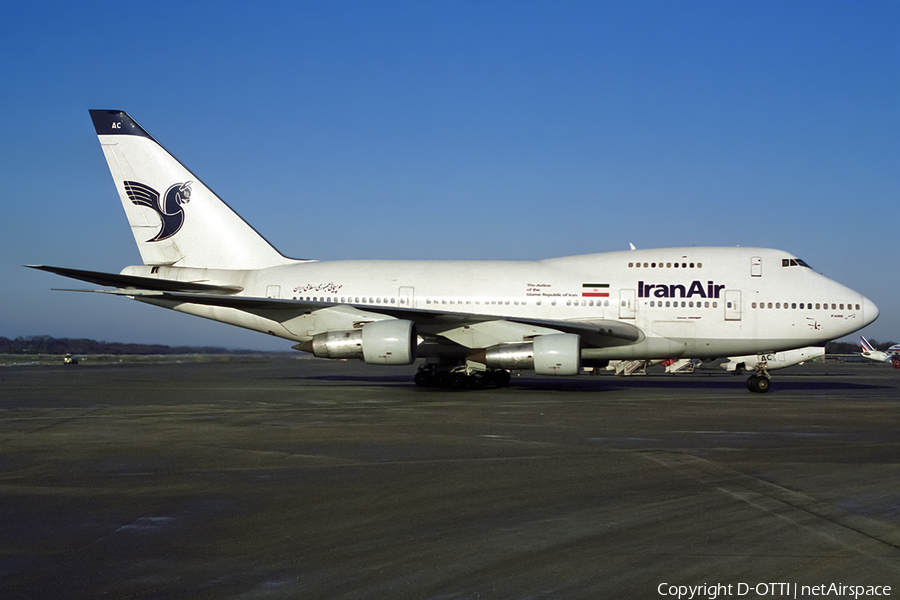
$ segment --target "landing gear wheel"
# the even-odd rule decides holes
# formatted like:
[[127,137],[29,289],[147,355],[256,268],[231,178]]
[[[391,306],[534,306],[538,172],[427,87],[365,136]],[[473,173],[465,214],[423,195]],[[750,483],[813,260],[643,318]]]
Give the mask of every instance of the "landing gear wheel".
[[434,378],[433,383],[436,387],[444,388],[450,386],[450,375],[449,371],[443,370],[439,370],[434,374]]
[[746,385],[748,390],[752,392],[756,392],[756,382],[759,376],[753,375],[747,379]]
[[449,386],[454,389],[461,389],[467,386],[468,381],[468,377],[464,373],[458,372],[454,372],[449,375]]
[[476,371],[472,373],[469,377],[469,381],[470,385],[473,389],[483,389],[487,387],[488,383],[488,378],[485,373]]
[[751,392],[758,393],[768,393],[770,386],[770,381],[767,377],[755,375],[747,379],[747,387]]
[[435,375],[430,371],[425,370],[421,370],[416,373],[414,380],[416,385],[423,387],[429,387],[434,385]]
[[492,371],[491,376],[493,383],[499,387],[505,387],[509,385],[511,379],[511,375],[509,371],[502,369]]

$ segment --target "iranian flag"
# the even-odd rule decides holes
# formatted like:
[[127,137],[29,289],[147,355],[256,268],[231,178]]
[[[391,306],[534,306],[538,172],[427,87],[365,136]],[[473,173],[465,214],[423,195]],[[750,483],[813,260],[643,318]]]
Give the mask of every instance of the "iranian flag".
[[584,283],[582,286],[582,297],[609,297],[609,283]]

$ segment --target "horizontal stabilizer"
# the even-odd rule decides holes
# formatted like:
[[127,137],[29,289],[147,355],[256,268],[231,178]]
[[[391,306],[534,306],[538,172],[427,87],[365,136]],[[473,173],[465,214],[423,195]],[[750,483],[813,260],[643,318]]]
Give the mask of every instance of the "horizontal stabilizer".
[[134,289],[175,292],[202,292],[212,294],[232,294],[242,291],[243,287],[231,285],[217,285],[197,282],[177,281],[172,280],[119,274],[115,274],[41,265],[25,265],[28,267],[103,286],[109,286],[124,289]]

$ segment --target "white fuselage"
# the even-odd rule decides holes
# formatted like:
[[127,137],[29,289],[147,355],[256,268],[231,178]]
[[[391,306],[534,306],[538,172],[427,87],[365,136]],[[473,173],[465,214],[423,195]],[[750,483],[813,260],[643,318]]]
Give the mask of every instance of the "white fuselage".
[[230,308],[147,299],[141,300],[303,343],[321,331],[349,326],[379,309],[430,311],[445,316],[423,330],[437,336],[458,326],[447,315],[471,315],[565,322],[617,321],[640,328],[643,339],[627,345],[593,347],[582,341],[582,357],[601,359],[705,358],[779,351],[809,346],[846,335],[875,320],[879,309],[864,296],[797,263],[790,254],[778,250],[754,248],[691,247],[616,252],[534,261],[301,261],[265,269],[237,271],[154,267],[129,267],[122,273],[243,286],[240,296],[319,304],[326,308],[279,319]]

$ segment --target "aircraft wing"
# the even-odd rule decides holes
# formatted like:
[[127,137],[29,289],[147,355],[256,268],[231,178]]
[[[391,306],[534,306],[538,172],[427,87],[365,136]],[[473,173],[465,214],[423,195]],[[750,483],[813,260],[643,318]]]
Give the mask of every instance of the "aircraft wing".
[[[42,269],[72,277],[71,272],[80,274],[76,278],[104,285],[121,286],[115,290],[70,290],[120,295],[154,303],[160,302],[178,304],[184,303],[233,308],[287,325],[294,319],[315,313],[323,317],[322,322],[335,324],[331,328],[349,328],[358,323],[389,318],[405,319],[415,322],[420,335],[427,339],[443,338],[468,348],[482,348],[505,342],[518,342],[549,333],[569,333],[581,335],[584,347],[613,347],[633,344],[642,340],[645,336],[639,327],[613,320],[570,321],[482,315],[441,310],[318,302],[313,303],[296,300],[225,295],[228,287],[130,276],[106,274],[48,267]],[[184,289],[187,284],[195,290]],[[152,282],[152,286],[138,287]],[[172,291],[169,287],[181,288]]]

